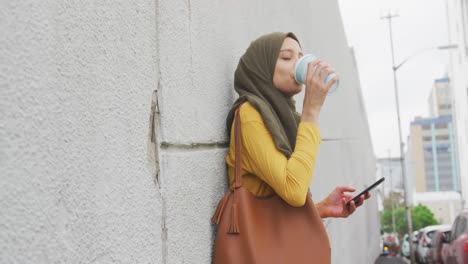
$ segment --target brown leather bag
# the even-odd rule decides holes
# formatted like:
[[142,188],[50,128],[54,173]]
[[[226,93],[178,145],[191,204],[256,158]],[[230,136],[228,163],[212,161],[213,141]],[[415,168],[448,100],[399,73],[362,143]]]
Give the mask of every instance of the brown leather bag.
[[213,260],[213,264],[229,264],[233,263],[240,264],[290,264],[314,263],[321,264],[328,264],[331,260],[331,251],[328,236],[318,213],[309,194],[303,207],[292,207],[276,195],[265,197],[256,197],[242,185],[241,150],[241,126],[238,107],[236,112],[235,123],[235,182],[221,200],[212,219],[218,226],[215,244]]

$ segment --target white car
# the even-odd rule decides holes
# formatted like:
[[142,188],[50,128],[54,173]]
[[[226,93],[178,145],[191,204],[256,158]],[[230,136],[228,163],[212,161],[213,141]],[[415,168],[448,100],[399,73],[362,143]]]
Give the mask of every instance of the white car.
[[408,234],[405,234],[403,238],[403,240],[401,248],[401,252],[403,256],[409,258],[410,256],[410,243]]
[[426,257],[425,257],[428,250],[428,245],[431,241],[431,239],[437,229],[438,230],[445,228],[450,228],[450,225],[431,225],[433,226],[428,226],[420,230],[419,237],[418,246],[416,252],[416,258],[419,263],[427,263]]

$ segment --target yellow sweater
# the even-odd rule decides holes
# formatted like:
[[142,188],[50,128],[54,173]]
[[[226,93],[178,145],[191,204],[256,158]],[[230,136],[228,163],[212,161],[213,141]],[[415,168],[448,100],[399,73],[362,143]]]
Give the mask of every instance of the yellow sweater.
[[[277,150],[272,137],[269,131],[266,127],[260,114],[250,103],[246,102],[241,107],[239,113],[240,113],[242,134],[242,153],[243,185],[256,196],[266,196],[275,193],[292,206],[300,207],[304,205],[309,185],[312,179],[316,157],[321,139],[318,127],[314,123],[308,122],[300,122],[298,130],[295,148],[289,160],[283,153]],[[234,133],[235,129],[233,124],[231,132],[230,150],[226,158],[228,168],[230,186],[234,181],[235,139]]]

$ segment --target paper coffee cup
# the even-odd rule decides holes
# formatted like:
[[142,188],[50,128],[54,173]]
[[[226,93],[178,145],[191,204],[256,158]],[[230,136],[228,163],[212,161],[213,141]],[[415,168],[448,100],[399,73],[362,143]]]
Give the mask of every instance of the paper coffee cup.
[[[315,60],[316,56],[312,54],[306,54],[301,57],[297,62],[295,66],[295,74],[294,76],[297,83],[301,84],[305,84],[306,82],[308,66],[308,63]],[[330,94],[334,92],[338,89],[339,84],[339,80],[337,80],[330,88],[328,92],[328,94]],[[324,82],[327,83],[335,76],[335,73],[331,73],[326,77]]]

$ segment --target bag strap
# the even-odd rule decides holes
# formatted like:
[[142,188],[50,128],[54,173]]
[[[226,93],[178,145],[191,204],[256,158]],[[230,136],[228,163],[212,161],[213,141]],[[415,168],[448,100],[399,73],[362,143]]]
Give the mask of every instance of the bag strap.
[[235,118],[235,166],[234,170],[235,176],[234,189],[238,188],[242,186],[242,157],[241,153],[242,149],[241,127],[240,116],[240,108],[242,104],[237,108]]

